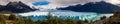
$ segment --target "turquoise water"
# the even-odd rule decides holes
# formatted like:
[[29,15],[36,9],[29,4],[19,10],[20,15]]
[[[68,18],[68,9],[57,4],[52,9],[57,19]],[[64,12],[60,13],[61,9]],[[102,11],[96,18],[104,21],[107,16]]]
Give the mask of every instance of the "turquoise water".
[[[74,20],[83,20],[87,19],[88,21],[92,21],[99,20],[101,18],[99,17],[106,16],[110,17],[107,15],[113,15],[111,14],[101,14],[89,12],[49,12],[54,16],[52,17],[56,16],[61,19],[67,19],[68,18]],[[27,17],[33,20],[33,21],[42,20],[47,20],[48,16],[47,17],[48,12],[31,12],[33,13],[29,12],[31,13],[22,13],[18,14],[20,18],[21,17]]]

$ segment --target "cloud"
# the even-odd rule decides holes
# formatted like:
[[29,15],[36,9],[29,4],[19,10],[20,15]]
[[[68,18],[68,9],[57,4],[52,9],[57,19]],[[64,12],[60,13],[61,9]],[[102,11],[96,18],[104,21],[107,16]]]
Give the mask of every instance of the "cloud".
[[96,2],[105,1],[112,4],[117,5],[115,4],[120,4],[120,0],[47,0],[52,3],[48,5],[47,8],[52,8],[56,9],[54,8],[64,7],[71,6],[75,5],[80,4],[84,5],[85,3],[92,2]]
[[115,4],[120,4],[120,0],[106,0],[106,2],[107,2],[117,5]]
[[84,4],[90,2],[98,2],[102,0],[46,0],[52,3],[48,5],[47,8],[54,8],[65,7],[75,5],[80,4]]

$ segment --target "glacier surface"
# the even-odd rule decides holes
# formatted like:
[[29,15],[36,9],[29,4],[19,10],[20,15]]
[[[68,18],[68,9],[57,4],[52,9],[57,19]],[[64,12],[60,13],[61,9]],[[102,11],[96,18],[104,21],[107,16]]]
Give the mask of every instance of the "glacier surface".
[[66,18],[77,20],[83,20],[87,19],[88,21],[92,21],[99,20],[101,18],[99,17],[105,16],[109,17],[113,15],[114,14],[100,14],[92,12],[77,12],[66,10],[46,10],[42,9],[44,10],[40,11],[39,10],[34,12],[22,13],[17,14],[21,17],[24,17],[22,16],[27,17],[28,17],[32,19],[33,21],[40,20],[47,20],[48,15],[47,17],[48,13],[51,13],[53,17],[56,16],[59,18],[64,19],[68,19]]

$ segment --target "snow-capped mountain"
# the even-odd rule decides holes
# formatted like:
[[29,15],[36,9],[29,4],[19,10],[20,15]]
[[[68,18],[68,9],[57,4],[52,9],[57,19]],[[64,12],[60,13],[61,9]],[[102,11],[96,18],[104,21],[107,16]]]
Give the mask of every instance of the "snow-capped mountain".
[[0,5],[0,13],[20,13],[29,12],[37,10],[38,9],[33,9],[27,5],[20,1],[18,2],[10,2],[6,5]]

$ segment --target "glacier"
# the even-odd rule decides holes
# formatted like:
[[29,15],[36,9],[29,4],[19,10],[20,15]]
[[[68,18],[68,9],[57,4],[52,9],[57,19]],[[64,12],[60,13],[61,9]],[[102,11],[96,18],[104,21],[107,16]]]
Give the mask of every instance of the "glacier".
[[[53,18],[54,16],[57,16],[58,18],[65,19],[69,18],[69,19],[74,19],[74,20],[84,20],[87,19],[88,21],[95,21],[95,20],[99,20],[100,18],[101,17],[104,16],[105,14],[97,14],[97,13],[92,13],[92,12],[50,12],[53,15]],[[49,12],[30,12],[30,13],[21,13],[21,14],[18,14],[19,16],[25,16],[25,17],[28,17],[31,18],[33,21],[37,21],[37,20],[47,20],[47,17],[48,17],[47,15]],[[106,15],[110,15],[110,14],[106,14]],[[112,15],[112,14],[111,14]],[[109,16],[108,17],[109,17]]]
[[109,17],[113,15],[114,14],[102,14],[91,12],[78,12],[70,11],[66,10],[68,11],[64,10],[65,11],[61,10],[41,10],[43,11],[38,11],[25,13],[20,13],[18,14],[20,18],[21,17],[28,17],[32,19],[33,21],[42,20],[47,20],[47,17],[49,16],[47,16],[49,12],[52,16],[52,17],[57,16],[57,18],[65,19],[70,18],[68,19],[79,20],[85,20],[85,19],[89,21],[93,21],[101,19],[99,18],[103,16]]

